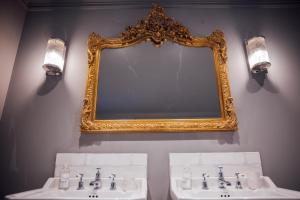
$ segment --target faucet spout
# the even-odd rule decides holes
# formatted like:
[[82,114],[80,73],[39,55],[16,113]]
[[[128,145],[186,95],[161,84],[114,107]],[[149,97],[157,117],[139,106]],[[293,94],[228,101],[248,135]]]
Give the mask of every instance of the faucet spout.
[[219,166],[218,169],[219,167],[219,175],[218,173],[219,177],[218,175],[219,188],[224,189],[225,187],[225,183],[227,187],[228,186],[231,186],[231,183],[230,182],[225,180],[223,172],[223,167]]
[[226,186],[231,186],[231,182],[227,181],[223,179],[219,179],[219,182],[223,182],[221,183],[228,185]]
[[89,183],[91,184],[89,185],[94,186],[94,190],[96,190],[100,189],[101,185],[101,178],[100,169],[102,168],[97,168],[97,172],[94,180]]

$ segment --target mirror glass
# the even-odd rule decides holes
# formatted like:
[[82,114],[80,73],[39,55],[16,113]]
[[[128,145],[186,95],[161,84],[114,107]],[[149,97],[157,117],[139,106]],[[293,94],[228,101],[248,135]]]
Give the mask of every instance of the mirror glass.
[[96,106],[96,120],[107,119],[145,119],[170,118],[174,119],[189,118],[217,118],[221,117],[219,94],[214,59],[212,50],[209,48],[186,47],[175,43],[167,42],[162,45],[158,48],[154,46],[149,42],[146,42],[124,48],[112,49],[102,49],[100,57],[100,62],[98,82],[98,90]]

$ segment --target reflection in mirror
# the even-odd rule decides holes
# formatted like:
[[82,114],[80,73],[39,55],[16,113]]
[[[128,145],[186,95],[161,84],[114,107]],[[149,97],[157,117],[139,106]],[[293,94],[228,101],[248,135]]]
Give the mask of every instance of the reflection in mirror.
[[96,106],[96,119],[144,119],[171,118],[175,119],[182,118],[221,118],[220,104],[214,59],[212,50],[208,48],[187,47],[173,43],[167,42],[159,48],[154,47],[151,43],[147,42],[125,48],[113,49],[106,49],[102,50],[101,54],[98,83],[98,92]]

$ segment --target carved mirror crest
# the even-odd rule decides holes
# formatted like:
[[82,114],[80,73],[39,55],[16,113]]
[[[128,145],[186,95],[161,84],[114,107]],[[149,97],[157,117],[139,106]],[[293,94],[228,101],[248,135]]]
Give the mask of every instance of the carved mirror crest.
[[[81,131],[85,133],[128,132],[185,132],[208,131],[232,131],[237,129],[237,120],[230,91],[230,87],[228,79],[226,44],[223,32],[217,30],[207,37],[198,37],[192,36],[188,29],[173,19],[166,15],[163,8],[157,5],[154,5],[145,19],[141,20],[134,26],[128,26],[124,32],[122,32],[119,38],[104,38],[97,34],[93,33],[89,36],[88,43],[88,74],[86,90],[81,118]],[[186,53],[187,66],[194,66],[195,70],[202,68],[191,59],[197,57],[197,53],[204,53],[201,57],[208,58],[202,49],[208,49],[211,54],[212,66],[207,68],[215,74],[211,79],[215,82],[216,91],[204,93],[202,91],[208,91],[207,86],[201,82],[197,82],[197,77],[193,76],[194,71],[187,73],[185,80],[196,79],[191,83],[187,83],[182,87],[184,92],[180,95],[175,95],[173,99],[183,98],[185,102],[184,106],[175,104],[176,106],[171,109],[172,113],[162,111],[157,113],[145,113],[142,107],[143,112],[139,113],[137,108],[133,106],[139,104],[138,100],[139,94],[132,95],[133,100],[129,98],[125,101],[120,100],[119,91],[123,91],[124,81],[115,83],[110,80],[109,83],[102,83],[100,79],[113,77],[113,75],[106,76],[107,71],[116,73],[118,69],[112,69],[120,63],[120,68],[126,63],[116,61],[108,66],[106,71],[101,64],[112,62],[116,59],[105,59],[105,50],[127,50],[135,53],[133,59],[129,56],[124,59],[130,62],[137,62],[143,70],[143,77],[157,77],[158,74],[167,74],[170,69],[170,74],[174,74],[171,67],[164,71],[159,72],[155,71],[159,69],[162,61],[169,60],[156,58],[151,60],[158,60],[151,66],[157,66],[151,76],[147,70],[148,61],[139,61],[135,56],[142,57],[140,51],[136,46],[145,41],[149,41],[157,47],[157,51],[168,51],[176,48],[168,46],[167,43],[174,44],[181,48],[187,48]],[[212,99],[216,99],[216,104],[217,115],[207,115],[200,114],[201,109],[196,108],[199,102],[211,93]],[[148,99],[151,105],[148,109],[152,106],[151,96],[156,95],[157,90],[169,84],[166,84],[160,87],[156,85],[156,89],[149,88],[152,84],[142,81],[132,83],[135,85],[145,84],[146,88],[140,90],[143,96],[149,92]],[[120,88],[113,87],[115,92],[113,98],[105,98],[105,91],[112,90],[112,85],[120,84]],[[181,112],[183,107],[187,107],[187,104],[195,105],[195,110],[200,113],[193,114],[192,109],[187,112]],[[122,104],[125,110],[131,109],[126,114],[113,110]],[[164,94],[168,91],[172,90],[172,83],[169,88],[160,90],[160,94]],[[106,106],[113,108],[110,114],[104,114]],[[118,104],[104,104],[119,98]],[[174,66],[174,59],[169,59],[170,63],[163,65],[170,66]],[[154,110],[160,108],[167,110],[163,107],[156,106]],[[162,77],[162,81],[167,80],[169,77]],[[112,80],[119,80],[120,74],[119,75]],[[104,88],[105,85],[110,85],[110,89]],[[121,79],[127,78],[125,72]],[[164,50],[162,46],[166,46],[168,50]],[[190,89],[192,94],[190,97],[188,93]],[[202,72],[202,77],[208,75]],[[212,102],[209,96],[207,102]],[[147,46],[140,47],[147,50]],[[159,100],[164,101],[165,97],[163,97]],[[146,56],[148,58],[153,50]],[[209,107],[204,104],[203,108]],[[129,64],[130,70],[133,70]],[[117,58],[117,56],[111,58]]]

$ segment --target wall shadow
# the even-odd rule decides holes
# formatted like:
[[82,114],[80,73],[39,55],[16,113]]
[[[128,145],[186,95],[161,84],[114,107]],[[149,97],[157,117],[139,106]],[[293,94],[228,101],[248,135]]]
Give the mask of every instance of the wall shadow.
[[215,132],[193,133],[156,133],[147,132],[143,133],[102,133],[96,134],[94,133],[90,134],[82,133],[79,140],[79,146],[81,147],[88,146],[101,143],[101,141],[164,141],[171,140],[169,141],[176,140],[217,140],[219,144],[239,144],[239,136],[238,132]]
[[260,89],[264,89],[272,93],[280,93],[280,91],[278,87],[274,84],[273,84],[272,80],[268,78],[267,73],[263,72],[258,74],[252,74],[249,70],[249,79],[246,87],[248,92],[253,93],[258,92]]
[[61,79],[62,81],[62,76],[55,76],[45,75],[46,77],[42,85],[38,88],[37,95],[42,96],[43,96],[51,92],[56,86]]

